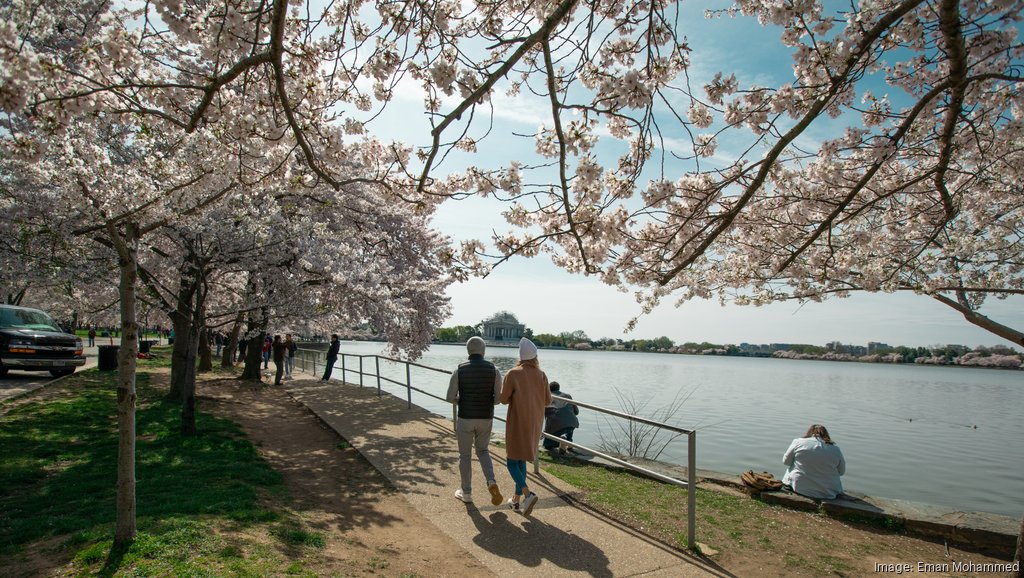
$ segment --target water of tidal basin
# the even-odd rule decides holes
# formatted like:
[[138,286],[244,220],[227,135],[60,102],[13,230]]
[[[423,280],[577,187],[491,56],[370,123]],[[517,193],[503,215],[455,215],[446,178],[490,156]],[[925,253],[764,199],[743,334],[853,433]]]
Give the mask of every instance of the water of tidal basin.
[[[578,400],[621,411],[616,392],[646,405],[644,414],[651,416],[679,395],[689,396],[671,423],[697,430],[697,467],[736,475],[747,469],[765,470],[783,477],[782,455],[792,439],[801,436],[812,423],[825,424],[845,455],[848,470],[842,481],[846,490],[875,496],[935,504],[966,511],[983,511],[1019,517],[1024,511],[1024,429],[1024,372],[942,367],[620,352],[540,350],[541,369]],[[575,441],[594,447],[601,445],[598,428],[607,433],[610,423],[593,411],[581,410]],[[464,346],[433,345],[418,363],[450,370],[466,358]],[[444,397],[449,376],[413,368],[413,385]],[[489,347],[486,355],[504,372],[517,361],[517,349]],[[659,459],[686,465],[686,437],[673,441]],[[385,354],[381,343],[343,342],[342,354]],[[451,406],[413,391],[413,403],[450,418]],[[382,373],[404,383],[405,368],[384,366]],[[404,399],[405,389],[385,384],[385,389]],[[350,358],[345,361],[350,370],[357,360]],[[357,375],[348,374],[348,382],[358,381]],[[504,418],[504,405],[497,412]]]

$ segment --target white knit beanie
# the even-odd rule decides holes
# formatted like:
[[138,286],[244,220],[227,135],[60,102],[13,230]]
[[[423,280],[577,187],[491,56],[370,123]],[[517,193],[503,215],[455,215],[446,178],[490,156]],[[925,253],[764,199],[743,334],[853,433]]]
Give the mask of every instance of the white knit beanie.
[[469,339],[466,344],[467,350],[470,355],[478,354],[482,356],[485,352],[486,345],[484,340],[478,336],[474,336]]
[[523,337],[519,344],[519,358],[523,361],[537,358],[537,347],[532,341],[524,337]]

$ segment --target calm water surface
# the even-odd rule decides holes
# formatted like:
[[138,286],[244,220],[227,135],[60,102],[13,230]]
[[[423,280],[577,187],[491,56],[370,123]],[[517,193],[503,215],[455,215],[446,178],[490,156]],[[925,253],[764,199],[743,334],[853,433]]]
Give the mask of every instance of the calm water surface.
[[[847,473],[842,479],[847,490],[877,496],[943,505],[962,510],[984,511],[1019,517],[1024,511],[1024,421],[1019,417],[1024,404],[1024,372],[957,368],[617,352],[540,350],[541,369],[578,400],[618,410],[628,409],[619,402],[620,397],[636,408],[645,403],[642,414],[651,417],[678,398],[686,399],[670,423],[697,430],[697,467],[736,474],[747,469],[766,470],[782,478],[782,455],[793,438],[801,436],[812,422],[825,424],[847,459]],[[582,409],[575,440],[597,448],[616,424],[595,412]],[[434,345],[418,363],[450,370],[466,358],[464,346]],[[414,368],[413,385],[444,397],[449,376]],[[490,347],[486,355],[504,371],[516,363],[518,349]],[[384,354],[381,343],[343,342],[342,354]],[[673,441],[659,459],[686,464],[686,437]],[[450,417],[450,405],[413,392],[413,403]],[[405,367],[381,367],[382,373],[404,382]],[[404,399],[405,388],[384,387]],[[345,362],[350,370],[357,361],[349,357]],[[348,374],[349,382],[358,381],[357,375]],[[504,418],[504,405],[497,412]]]

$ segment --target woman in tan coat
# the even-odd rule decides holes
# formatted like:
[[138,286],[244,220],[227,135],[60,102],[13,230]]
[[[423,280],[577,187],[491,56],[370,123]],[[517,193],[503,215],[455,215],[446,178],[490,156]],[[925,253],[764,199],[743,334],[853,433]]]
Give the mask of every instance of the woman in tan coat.
[[515,483],[515,494],[509,501],[510,508],[525,515],[530,515],[538,499],[536,494],[527,488],[527,463],[535,459],[544,419],[544,409],[552,400],[547,377],[539,368],[536,346],[528,339],[524,338],[519,343],[520,362],[505,377],[499,401],[508,405],[506,432],[507,467]]

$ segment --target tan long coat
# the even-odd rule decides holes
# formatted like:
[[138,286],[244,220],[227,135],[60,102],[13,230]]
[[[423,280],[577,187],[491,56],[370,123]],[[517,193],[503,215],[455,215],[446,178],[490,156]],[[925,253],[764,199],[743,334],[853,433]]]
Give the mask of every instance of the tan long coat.
[[539,368],[536,360],[526,360],[510,370],[505,377],[500,397],[500,403],[509,405],[506,428],[507,459],[530,461],[535,459],[544,419],[544,408],[551,403],[551,396],[547,377]]

